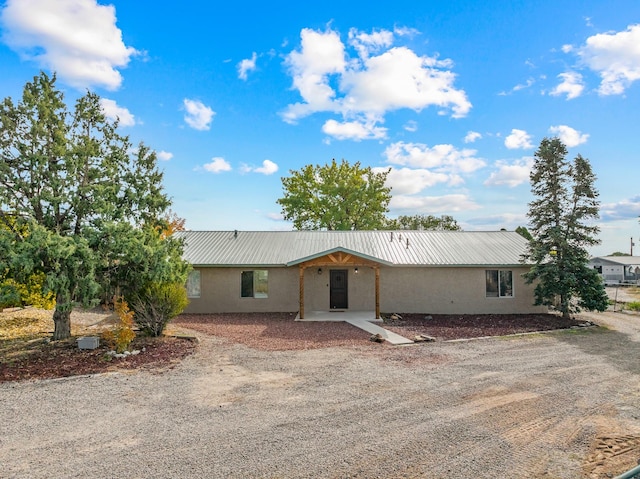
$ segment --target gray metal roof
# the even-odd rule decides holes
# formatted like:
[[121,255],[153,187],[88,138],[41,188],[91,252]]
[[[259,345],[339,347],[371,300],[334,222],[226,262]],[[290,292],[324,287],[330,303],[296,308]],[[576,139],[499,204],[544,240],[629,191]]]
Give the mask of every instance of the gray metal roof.
[[602,257],[594,257],[590,259],[590,263],[595,263],[604,261],[613,264],[623,265],[627,266],[634,265],[640,265],[640,257],[636,256],[604,256]]
[[235,231],[185,231],[176,234],[186,240],[184,258],[195,266],[291,266],[323,255],[333,251],[344,251],[388,265],[419,266],[514,266],[520,264],[520,258],[525,250],[527,241],[517,233],[505,231],[485,232],[419,231],[238,231],[236,235]]

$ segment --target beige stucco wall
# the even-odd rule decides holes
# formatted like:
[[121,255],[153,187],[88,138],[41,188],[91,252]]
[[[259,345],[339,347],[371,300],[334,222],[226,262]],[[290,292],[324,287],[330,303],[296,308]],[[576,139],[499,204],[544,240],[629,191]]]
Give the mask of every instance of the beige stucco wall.
[[[380,272],[380,308],[382,312],[447,314],[452,313],[466,314],[501,313],[535,313],[546,312],[546,307],[534,307],[533,286],[525,284],[521,276],[527,268],[508,268],[513,271],[514,297],[506,298],[487,298],[485,288],[485,268],[453,268],[381,267]],[[299,310],[299,267],[285,268],[268,268],[268,298],[241,298],[241,272],[252,268],[197,268],[201,273],[201,298],[191,298],[186,313],[247,312],[294,312]],[[349,310],[375,310],[375,271],[368,267],[359,267],[357,275],[353,267],[344,267],[348,272],[348,294]],[[322,268],[322,273],[318,275],[318,268],[305,269],[305,311],[325,311],[329,309],[329,290],[330,268]]]
[[477,314],[500,313],[508,314],[541,313],[548,311],[546,307],[534,306],[533,285],[526,285],[521,275],[528,270],[524,268],[504,268],[513,271],[513,282],[514,296],[506,298],[486,297],[486,287],[485,272],[487,268],[456,268],[436,267],[432,268],[382,268],[380,281],[381,297],[381,312],[449,314]]
[[[253,312],[290,312],[298,311],[299,284],[298,277],[298,268],[213,268],[194,268],[201,272],[201,293],[200,298],[189,298],[190,303],[185,311],[187,313]],[[268,298],[241,298],[241,272],[255,270],[266,269],[268,273]]]

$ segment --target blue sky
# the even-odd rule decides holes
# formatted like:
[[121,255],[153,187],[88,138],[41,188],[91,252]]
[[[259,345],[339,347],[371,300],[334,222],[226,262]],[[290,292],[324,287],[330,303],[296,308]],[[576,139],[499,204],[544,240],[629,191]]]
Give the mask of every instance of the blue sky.
[[122,133],[157,150],[165,177],[165,186],[177,214],[185,218],[188,229],[287,230],[292,226],[283,220],[276,201],[282,194],[281,177],[307,164],[324,164],[335,158],[383,170],[392,168],[389,178],[393,196],[390,215],[413,214],[453,215],[465,230],[513,229],[527,223],[526,214],[531,197],[528,177],[534,151],[542,138],[557,135],[568,145],[571,159],[579,153],[591,161],[601,199],[601,245],[591,250],[596,256],[629,249],[632,236],[640,254],[640,140],[640,3],[635,0],[497,1],[291,2],[186,2],[75,0],[9,0],[0,3],[0,97],[20,98],[23,85],[40,71],[55,72],[68,104],[89,89],[101,95],[106,114],[120,119]]

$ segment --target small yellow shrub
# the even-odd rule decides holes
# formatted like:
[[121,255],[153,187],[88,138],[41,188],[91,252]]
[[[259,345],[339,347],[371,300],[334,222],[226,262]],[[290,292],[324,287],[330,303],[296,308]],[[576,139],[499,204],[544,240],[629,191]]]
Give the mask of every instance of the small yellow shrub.
[[43,273],[34,273],[28,279],[26,283],[20,283],[12,279],[5,279],[0,286],[4,287],[8,291],[13,289],[15,297],[7,298],[6,303],[3,307],[20,306],[25,305],[50,310],[54,308],[55,304],[55,296],[53,292],[43,293],[44,285],[46,277]]
[[105,331],[102,336],[108,346],[116,351],[116,353],[122,353],[128,349],[136,335],[133,329],[134,323],[134,312],[129,310],[128,304],[122,299],[115,303],[115,311],[119,318],[119,322],[114,329]]

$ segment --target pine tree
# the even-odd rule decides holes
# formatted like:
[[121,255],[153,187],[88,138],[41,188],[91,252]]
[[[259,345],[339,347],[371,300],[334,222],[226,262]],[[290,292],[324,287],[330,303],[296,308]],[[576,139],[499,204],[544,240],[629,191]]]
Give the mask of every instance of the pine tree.
[[41,273],[46,276],[46,290],[55,296],[54,325],[54,341],[70,337],[70,315],[74,305],[93,305],[101,293],[110,286],[120,286],[127,292],[153,282],[185,282],[189,266],[181,259],[182,243],[177,239],[162,236],[157,226],[167,224],[162,218],[171,204],[162,187],[163,174],[158,168],[156,154],[141,142],[135,149],[128,137],[118,134],[118,123],[105,118],[98,95],[90,92],[78,99],[72,111],[65,104],[62,92],[56,88],[55,78],[42,73],[24,86],[22,100],[15,104],[9,97],[0,102],[0,225],[0,272],[22,283],[31,275]]
[[535,161],[530,175],[532,192],[535,198],[529,205],[530,232],[532,237],[522,261],[533,266],[525,276],[527,283],[535,283],[535,304],[555,307],[566,317],[582,309],[604,311],[609,303],[603,282],[595,270],[588,267],[589,255],[586,248],[600,243],[597,237],[599,229],[593,222],[599,218],[598,193],[594,186],[595,178],[588,160],[578,155],[572,163],[566,160],[567,148],[558,138],[544,138],[535,154]]

